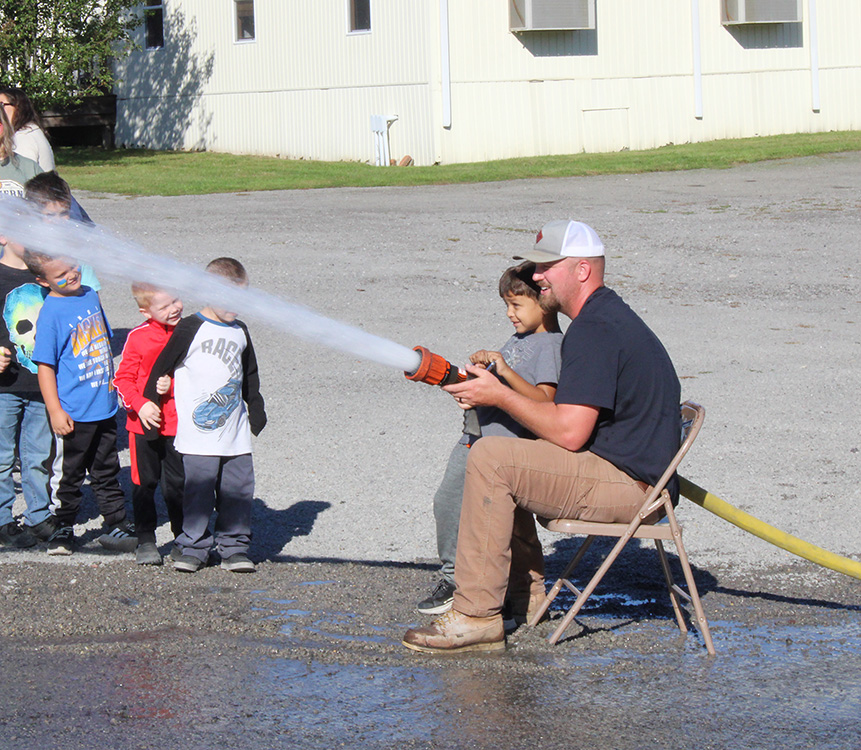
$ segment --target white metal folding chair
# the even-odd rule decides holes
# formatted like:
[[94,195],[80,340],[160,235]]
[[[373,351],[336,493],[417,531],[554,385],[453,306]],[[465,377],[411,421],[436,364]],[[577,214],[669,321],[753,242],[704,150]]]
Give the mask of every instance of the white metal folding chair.
[[[631,538],[641,538],[654,540],[679,628],[683,633],[688,631],[680,606],[682,598],[692,604],[708,653],[714,655],[715,651],[708,625],[682,539],[682,530],[676,519],[670,496],[666,486],[693,443],[703,423],[705,412],[704,407],[687,400],[681,407],[682,441],[680,448],[659,481],[648,493],[636,517],[629,523],[599,523],[568,519],[538,519],[548,530],[573,535],[587,535],[575,555],[529,622],[532,627],[539,622],[563,586],[578,597],[548,640],[555,645]],[[594,540],[597,536],[618,537],[618,541],[584,588],[580,590],[571,582],[571,575],[580,563]],[[688,589],[687,593],[675,583],[662,541],[674,541]],[[665,518],[666,522],[654,523],[653,519]]]

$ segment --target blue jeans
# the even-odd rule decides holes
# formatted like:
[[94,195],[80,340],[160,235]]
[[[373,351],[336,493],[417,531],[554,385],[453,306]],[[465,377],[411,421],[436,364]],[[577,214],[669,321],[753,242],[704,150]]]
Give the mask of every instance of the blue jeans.
[[0,392],[0,526],[13,521],[13,505],[16,497],[12,473],[15,461],[16,443],[21,466],[21,483],[26,504],[25,521],[28,526],[35,525],[49,518],[49,492],[50,468],[53,457],[53,436],[43,400],[36,398],[28,398],[26,394]]

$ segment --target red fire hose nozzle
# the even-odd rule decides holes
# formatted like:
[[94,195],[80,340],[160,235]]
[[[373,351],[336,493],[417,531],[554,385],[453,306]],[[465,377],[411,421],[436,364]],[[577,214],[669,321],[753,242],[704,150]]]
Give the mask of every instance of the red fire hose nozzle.
[[421,360],[417,369],[413,372],[404,372],[405,377],[409,380],[423,382],[428,384],[441,386],[454,384],[467,380],[468,376],[466,371],[453,365],[442,357],[431,352],[426,348],[418,346],[413,349],[421,355]]

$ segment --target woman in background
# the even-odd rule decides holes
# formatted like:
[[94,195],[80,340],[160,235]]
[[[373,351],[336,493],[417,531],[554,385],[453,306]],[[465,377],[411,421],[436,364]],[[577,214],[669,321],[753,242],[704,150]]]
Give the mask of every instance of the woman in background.
[[4,107],[0,107],[0,194],[18,197],[24,197],[24,186],[27,181],[43,171],[38,164],[31,159],[16,154],[13,149],[14,137],[14,132]]
[[[31,160],[37,164],[39,168],[34,174],[30,174],[27,179],[41,172],[56,171],[53,151],[41,126],[41,119],[27,95],[22,89],[14,87],[0,87],[0,109],[8,120],[4,127],[9,129],[13,143],[11,155],[23,157],[25,162]],[[92,220],[76,199],[72,197],[70,217],[74,220],[92,224]],[[20,192],[7,190],[4,184],[2,192],[23,196],[23,183]],[[5,161],[6,157],[0,153],[0,157]]]
[[55,163],[53,151],[42,128],[41,119],[23,89],[12,87],[0,87],[0,104],[11,124],[14,134],[14,152],[38,163],[43,171],[50,171],[55,169]]

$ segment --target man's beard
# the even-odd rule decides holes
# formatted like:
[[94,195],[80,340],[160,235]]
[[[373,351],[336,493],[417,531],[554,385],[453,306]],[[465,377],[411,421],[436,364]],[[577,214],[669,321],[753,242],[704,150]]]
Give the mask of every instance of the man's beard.
[[539,302],[542,309],[549,313],[557,313],[561,312],[561,307],[559,301],[552,290],[548,289],[546,293],[542,294],[539,299]]

